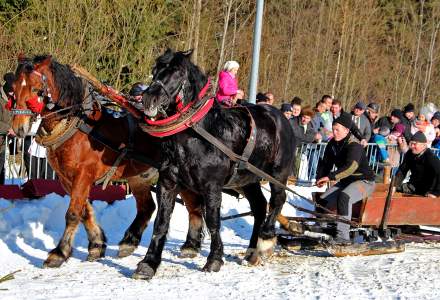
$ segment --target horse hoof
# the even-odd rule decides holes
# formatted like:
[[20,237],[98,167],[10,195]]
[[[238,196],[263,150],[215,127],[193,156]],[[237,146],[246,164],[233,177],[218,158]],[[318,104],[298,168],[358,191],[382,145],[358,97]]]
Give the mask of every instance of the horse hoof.
[[202,270],[202,271],[207,272],[218,272],[221,268],[224,263],[223,264],[223,260],[209,260],[205,265]]
[[136,270],[133,274],[132,277],[133,279],[142,280],[151,280],[155,274],[155,270],[146,263],[139,263]]
[[261,265],[262,263],[263,262],[261,257],[256,249],[248,249],[245,256],[243,263],[246,265],[255,266]]
[[105,256],[106,246],[105,244],[98,247],[96,247],[89,249],[89,253],[87,257],[87,261],[92,262],[97,260]]
[[187,247],[189,248],[181,248],[180,257],[183,258],[194,258],[198,255],[199,251],[200,250],[195,248],[191,248]]
[[49,256],[43,264],[43,268],[57,268],[61,266],[66,260],[67,259],[62,256],[58,255],[52,255],[54,254],[50,255]]
[[125,244],[121,244],[119,247],[118,256],[119,258],[123,258],[128,256],[132,254],[135,251],[136,247],[136,246]]
[[263,239],[259,238],[257,244],[257,252],[262,256],[266,257],[270,257],[273,255],[275,246],[277,241],[276,236],[270,239]]

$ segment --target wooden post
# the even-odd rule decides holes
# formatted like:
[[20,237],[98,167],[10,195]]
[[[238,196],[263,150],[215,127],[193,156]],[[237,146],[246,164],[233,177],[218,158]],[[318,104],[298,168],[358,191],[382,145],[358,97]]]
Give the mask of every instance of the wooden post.
[[384,184],[388,184],[390,183],[391,171],[391,166],[384,166],[383,178],[383,182]]

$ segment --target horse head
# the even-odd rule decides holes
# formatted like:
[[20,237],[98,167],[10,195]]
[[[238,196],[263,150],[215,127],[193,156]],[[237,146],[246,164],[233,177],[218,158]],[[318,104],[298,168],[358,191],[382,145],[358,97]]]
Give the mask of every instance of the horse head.
[[179,52],[175,52],[168,48],[156,61],[152,72],[153,78],[149,87],[145,92],[143,96],[144,110],[145,115],[150,118],[166,117],[177,112],[181,106],[185,106],[196,98],[199,93],[207,82],[207,78],[200,70],[197,66],[192,63],[190,59],[193,50]]
[[18,64],[15,75],[15,80],[13,84],[13,89],[15,98],[12,107],[12,127],[14,131],[19,137],[23,137],[29,132],[32,122],[39,113],[43,116],[56,108],[64,108],[82,101],[84,92],[81,80],[75,76],[69,67],[57,63],[52,57],[47,55],[41,56],[36,56],[32,59],[20,55],[18,59]]

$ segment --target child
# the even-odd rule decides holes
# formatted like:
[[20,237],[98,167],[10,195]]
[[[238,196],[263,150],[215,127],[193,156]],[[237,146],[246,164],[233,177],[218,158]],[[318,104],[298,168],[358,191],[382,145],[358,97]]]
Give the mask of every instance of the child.
[[374,144],[375,142],[378,146],[379,150],[379,155],[380,161],[384,163],[388,163],[389,161],[389,156],[386,148],[387,142],[387,138],[390,134],[390,130],[388,127],[382,126],[379,130],[378,134],[375,134],[373,138]]

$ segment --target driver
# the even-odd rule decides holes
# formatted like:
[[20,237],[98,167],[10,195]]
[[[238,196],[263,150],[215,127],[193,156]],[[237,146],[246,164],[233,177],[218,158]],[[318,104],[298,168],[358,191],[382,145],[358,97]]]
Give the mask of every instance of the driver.
[[[327,144],[324,155],[318,164],[317,177],[317,186],[321,187],[330,181],[337,181],[337,183],[326,191],[321,197],[327,205],[328,208],[337,208],[337,214],[351,221],[352,209],[353,204],[368,197],[373,193],[375,185],[375,175],[373,171],[369,166],[366,152],[361,144],[354,138],[350,132],[353,124],[350,114],[343,112],[340,117],[334,120],[332,125],[333,139]],[[336,243],[349,243],[350,239],[349,235],[350,225],[342,222],[337,222],[337,234],[335,240]],[[332,171],[334,166],[336,166],[336,170]]]

